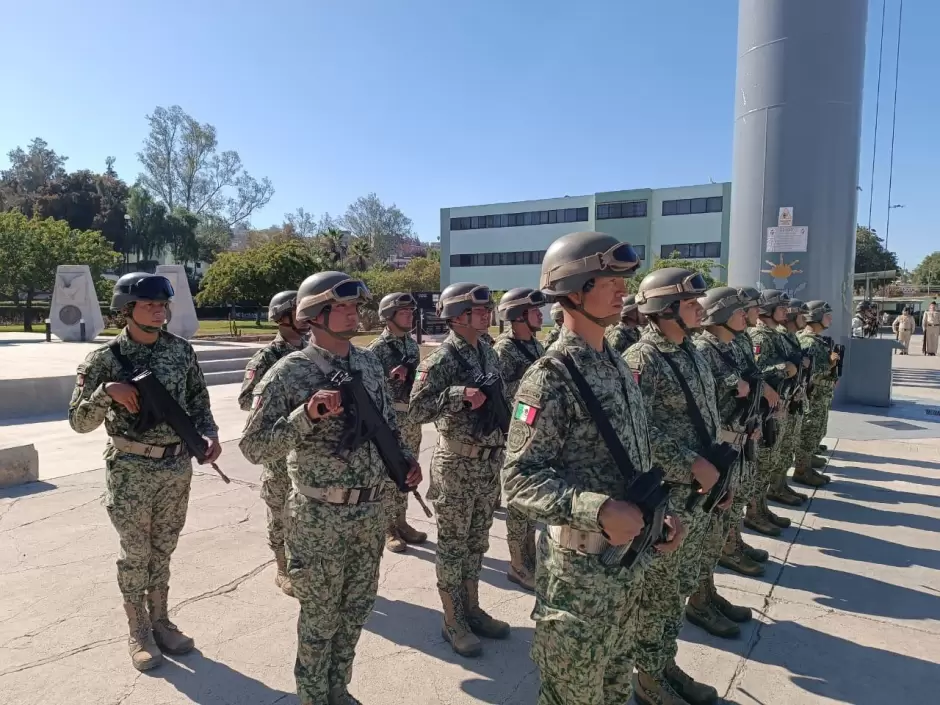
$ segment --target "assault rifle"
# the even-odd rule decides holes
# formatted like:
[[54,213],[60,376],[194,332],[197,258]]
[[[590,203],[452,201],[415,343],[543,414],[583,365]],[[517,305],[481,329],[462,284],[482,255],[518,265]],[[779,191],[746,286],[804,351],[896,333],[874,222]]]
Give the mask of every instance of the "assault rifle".
[[731,443],[719,443],[700,453],[703,457],[715,466],[719,474],[719,479],[707,494],[701,492],[701,487],[694,479],[692,485],[693,490],[686,502],[686,511],[691,511],[702,501],[704,512],[710,512],[715,506],[721,502],[731,489],[734,468],[738,464],[743,448],[735,448]]
[[508,433],[510,422],[509,402],[504,397],[502,381],[498,374],[491,373],[489,374],[480,374],[473,380],[473,385],[483,393],[486,399],[483,405],[477,409],[478,419],[476,426],[476,430],[484,435],[488,435],[498,428],[504,434]]
[[[331,383],[341,392],[342,404],[346,411],[347,424],[339,446],[347,451],[353,451],[370,441],[374,443],[389,476],[401,492],[411,492],[428,518],[432,513],[416,489],[408,488],[407,479],[411,466],[401,449],[400,441],[377,408],[371,397],[363,385],[360,371],[347,372],[339,369],[331,379]],[[325,405],[320,404],[320,414],[326,411]]]
[[403,391],[404,401],[408,401],[416,378],[416,372],[419,362],[417,358],[407,355],[403,351],[397,364],[405,367],[407,371],[403,386]]
[[827,344],[830,353],[835,352],[839,357],[838,361],[836,364],[836,379],[841,378],[843,371],[843,365],[845,353],[845,344],[836,344],[832,338],[828,336],[822,336],[823,341]]
[[654,468],[648,472],[640,474],[628,487],[624,500],[634,504],[641,509],[644,520],[644,527],[631,543],[620,546],[610,546],[601,556],[601,563],[608,567],[618,565],[629,569],[649,547],[663,541],[665,532],[665,519],[669,497],[667,487],[664,483],[663,471],[659,468]]

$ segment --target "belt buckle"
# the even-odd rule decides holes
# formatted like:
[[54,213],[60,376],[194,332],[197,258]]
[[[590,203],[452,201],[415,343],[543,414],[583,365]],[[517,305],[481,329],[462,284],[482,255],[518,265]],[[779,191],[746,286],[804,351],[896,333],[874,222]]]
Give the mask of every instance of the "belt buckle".
[[349,504],[359,504],[362,492],[359,488],[355,488],[346,491],[347,496],[346,501]]
[[153,458],[153,451],[155,446],[148,444],[144,445],[145,450],[142,456],[148,458]]

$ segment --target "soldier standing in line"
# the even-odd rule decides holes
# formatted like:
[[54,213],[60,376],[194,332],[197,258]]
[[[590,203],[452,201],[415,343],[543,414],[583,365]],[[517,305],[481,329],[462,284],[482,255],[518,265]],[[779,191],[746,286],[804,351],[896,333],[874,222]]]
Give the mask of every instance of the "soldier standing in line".
[[[446,321],[451,331],[441,346],[420,363],[410,401],[411,415],[417,424],[434,422],[440,436],[431,461],[431,485],[428,496],[436,508],[438,531],[436,562],[437,585],[443,608],[442,634],[459,656],[478,656],[483,649],[478,636],[503,640],[509,636],[509,624],[488,615],[479,604],[479,581],[483,557],[489,545],[489,532],[500,493],[499,470],[503,456],[506,429],[494,422],[497,411],[508,413],[508,408],[497,410],[498,405],[508,405],[503,394],[496,353],[479,338],[487,330],[493,306],[488,288],[470,283],[455,283],[444,289],[439,298],[437,315]],[[488,386],[492,399],[480,387]]]
[[80,434],[92,431],[104,422],[109,438],[105,451],[107,491],[104,505],[121,541],[117,575],[129,627],[129,651],[133,667],[142,672],[160,664],[163,653],[182,654],[194,649],[194,640],[181,632],[169,619],[167,599],[171,557],[186,519],[192,474],[190,453],[180,438],[165,422],[143,429],[139,392],[130,382],[130,367],[150,370],[189,416],[208,444],[206,462],[213,462],[221,452],[206,383],[190,342],[161,330],[167,318],[167,306],[175,292],[166,277],[132,272],[116,281],[110,309],[125,313],[127,325],[113,341],[90,353],[78,368],[77,382],[69,406],[69,425]]
[[[747,325],[745,307],[748,302],[735,288],[724,286],[710,289],[699,301],[705,310],[704,329],[695,337],[694,344],[710,366],[715,382],[716,403],[721,421],[720,441],[730,444],[740,451],[733,482],[735,501],[730,509],[714,516],[706,541],[699,588],[690,600],[685,615],[690,621],[716,636],[726,638],[739,635],[740,629],[736,623],[748,622],[752,618],[751,609],[734,605],[719,594],[714,583],[714,571],[733,525],[741,521],[743,510],[740,496],[745,495],[752,479],[744,473],[753,471],[753,463],[747,463],[744,456],[746,443],[754,430],[755,415],[759,408],[754,395],[762,393],[760,389],[753,389],[742,376],[747,367],[740,348],[734,344],[735,336],[744,331]],[[745,575],[758,576],[764,573],[764,566],[741,553],[734,570]]]
[[753,497],[748,506],[744,521],[745,526],[764,535],[779,536],[782,529],[790,526],[790,520],[772,513],[766,503],[766,493],[780,459],[779,452],[783,442],[783,434],[790,397],[781,394],[783,381],[796,376],[798,369],[790,360],[786,340],[777,328],[786,320],[789,296],[780,290],[763,289],[758,300],[758,321],[748,332],[757,366],[766,384],[770,385],[780,396],[772,422],[777,428],[773,444],[767,439],[759,448],[757,458],[757,475]]
[[[663,560],[682,542],[684,529],[674,516],[666,519],[668,535],[655,551],[646,549],[629,568],[604,563],[601,556],[612,546],[627,546],[644,528],[644,512],[626,499],[628,487],[636,477],[650,471],[652,459],[643,401],[627,366],[604,342],[604,327],[618,314],[625,289],[623,278],[631,275],[640,262],[632,247],[605,233],[580,232],[563,236],[551,244],[542,262],[541,286],[544,294],[561,302],[565,312],[560,336],[549,352],[527,369],[516,395],[502,476],[509,506],[549,526],[539,537],[536,579],[536,603],[532,616],[536,623],[531,655],[542,675],[537,705],[597,705],[630,701],[638,608],[646,567],[651,561]],[[620,445],[611,449],[589,410],[589,405],[570,369],[577,370]]]
[[[365,284],[341,272],[329,271],[310,276],[299,286],[296,319],[311,326],[310,345],[279,360],[257,386],[239,448],[252,463],[268,463],[286,457],[291,484],[285,530],[289,577],[300,606],[297,653],[294,670],[300,705],[360,705],[348,690],[357,642],[376,598],[383,541],[383,515],[381,500],[386,469],[373,441],[350,446],[342,394],[332,380],[337,371],[360,377],[365,390],[396,436],[400,438],[381,363],[373,352],[350,345],[359,325],[358,304],[371,298]],[[406,484],[415,488],[421,481],[421,470],[406,444],[401,442],[402,453],[411,461]]]
[[812,463],[814,456],[825,434],[827,421],[837,379],[836,366],[839,361],[839,355],[830,349],[828,344],[821,336],[822,331],[831,326],[832,310],[828,302],[816,300],[807,303],[806,325],[799,335],[800,347],[811,359],[812,373],[807,412],[804,419],[801,439],[796,451],[794,481],[812,487],[819,487],[829,483],[830,477],[816,471]]
[[563,309],[560,304],[556,303],[550,307],[550,317],[552,318],[554,325],[546,335],[544,346],[546,349],[552,345],[559,337],[563,320]]
[[[268,320],[278,324],[278,333],[272,342],[255,353],[246,367],[244,379],[238,398],[239,407],[244,411],[250,411],[253,391],[268,370],[280,359],[293,352],[300,350],[306,345],[305,334],[307,326],[295,323],[294,314],[297,291],[290,290],[277,293],[270,301],[268,309]],[[285,459],[280,459],[263,466],[261,496],[266,505],[268,543],[274,554],[277,568],[275,583],[286,595],[293,596],[293,591],[288,574],[284,543],[284,521],[285,505],[290,486]]]
[[646,324],[645,316],[638,311],[638,307],[633,294],[625,297],[620,316],[620,321],[616,324],[607,328],[605,335],[608,343],[614,351],[621,355],[632,345],[639,341],[640,335],[640,328]]
[[[704,310],[697,300],[708,288],[702,276],[684,268],[665,268],[651,272],[641,281],[636,297],[640,312],[646,315],[649,323],[639,342],[628,349],[624,356],[640,386],[648,416],[654,464],[663,468],[667,482],[674,484],[670,491],[670,504],[688,530],[688,535],[676,553],[654,562],[647,571],[640,608],[637,647],[638,682],[636,699],[644,705],[664,703],[713,703],[718,696],[716,688],[696,681],[675,662],[685,602],[698,589],[705,542],[713,518],[698,501],[690,511],[687,504],[696,487],[707,493],[719,479],[718,469],[703,455],[718,442],[721,422],[716,405],[714,379],[707,363],[690,342],[690,331],[701,326]],[[733,497],[729,495],[716,507],[721,511],[729,510]]]
[[[501,319],[510,324],[510,328],[498,337],[494,347],[506,392],[506,399],[512,403],[524,373],[545,351],[536,337],[542,326],[541,306],[545,305],[545,298],[541,291],[528,288],[517,288],[506,291],[496,310]],[[510,581],[530,591],[534,591],[535,551],[535,524],[518,510],[508,506],[506,520],[507,542],[510,554],[510,565],[507,576]]]
[[[393,292],[382,298],[378,308],[379,318],[386,323],[385,329],[368,347],[379,359],[383,366],[398,424],[403,438],[415,458],[419,457],[422,434],[421,425],[413,421],[409,414],[409,400],[420,356],[419,348],[411,333],[416,302],[409,292]],[[397,553],[405,551],[407,544],[423,544],[427,539],[427,534],[410,526],[406,519],[408,495],[399,491],[397,486],[390,478],[386,478],[382,501],[386,521],[385,546],[387,550]]]

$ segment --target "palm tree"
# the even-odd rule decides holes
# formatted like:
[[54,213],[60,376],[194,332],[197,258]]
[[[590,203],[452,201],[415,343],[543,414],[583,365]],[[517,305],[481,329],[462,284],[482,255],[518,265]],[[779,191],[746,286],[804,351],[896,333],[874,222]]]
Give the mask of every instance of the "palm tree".
[[367,269],[374,250],[373,246],[368,238],[360,237],[352,240],[348,250],[348,262],[355,271],[363,272]]
[[324,259],[329,262],[332,266],[337,266],[346,258],[346,247],[344,243],[344,233],[337,228],[332,226],[320,232],[316,237],[318,245],[323,253]]

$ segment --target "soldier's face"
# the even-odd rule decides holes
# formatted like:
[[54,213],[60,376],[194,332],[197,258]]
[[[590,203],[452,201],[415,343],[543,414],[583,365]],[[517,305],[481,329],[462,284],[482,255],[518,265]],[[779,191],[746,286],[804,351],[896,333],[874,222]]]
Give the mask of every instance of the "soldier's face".
[[744,309],[739,309],[733,313],[728,322],[728,326],[733,330],[737,332],[743,331],[747,325],[747,318]]
[[806,327],[806,322],[805,318],[803,314],[798,314],[795,318],[795,323],[797,327],[801,329]]
[[626,281],[619,277],[599,277],[594,280],[596,284],[588,292],[581,294],[584,308],[587,312],[599,319],[605,319],[613,317],[619,319],[620,311],[623,306],[623,300],[626,293]]
[[756,306],[749,308],[746,312],[746,316],[747,322],[749,326],[755,326],[759,319],[759,310]]
[[525,318],[527,324],[532,328],[538,329],[542,327],[543,321],[543,316],[542,311],[538,308],[532,308],[527,311]]
[[682,321],[688,328],[700,328],[705,317],[705,313],[704,309],[697,299],[687,299],[680,302],[679,309],[679,314]]
[[136,323],[147,326],[160,327],[166,322],[168,302],[162,301],[138,301],[134,306],[132,312],[132,318]]
[[478,306],[471,309],[469,313],[469,326],[475,330],[482,332],[486,331],[488,329],[490,320],[490,309],[483,306]]
[[404,330],[409,330],[412,328],[414,317],[413,309],[400,309],[393,315],[392,319],[398,327]]
[[832,314],[830,313],[826,313],[823,318],[822,323],[825,328],[827,328],[831,326],[832,320]]
[[782,307],[776,307],[773,311],[772,320],[778,323],[784,323],[786,320],[786,308],[781,306]]
[[[329,329],[339,333],[357,330],[359,322],[358,304],[355,302],[347,302],[333,304],[329,316]],[[322,313],[317,318],[322,323],[323,315]]]

